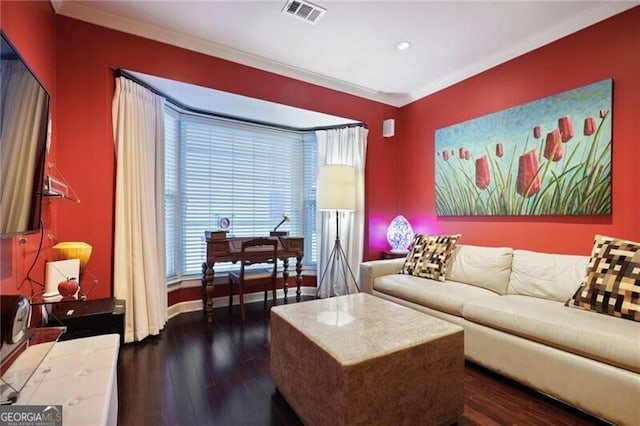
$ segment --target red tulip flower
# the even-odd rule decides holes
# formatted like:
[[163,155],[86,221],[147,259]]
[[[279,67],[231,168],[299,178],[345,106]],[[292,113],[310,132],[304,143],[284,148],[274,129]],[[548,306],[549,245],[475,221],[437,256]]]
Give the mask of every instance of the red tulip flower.
[[558,119],[558,127],[560,131],[561,135],[561,139],[563,143],[569,141],[574,135],[574,129],[572,120],[570,116],[566,116]]
[[585,136],[589,136],[593,134],[596,130],[596,122],[594,117],[586,117],[584,123],[584,130],[583,132]]
[[553,131],[547,134],[545,144],[544,152],[543,156],[547,159],[556,162],[560,160],[563,156],[563,149],[560,140],[560,132],[558,129],[554,129]]
[[540,190],[541,186],[540,178],[538,174],[539,164],[536,155],[536,150],[534,149],[527,152],[519,157],[519,164],[517,180],[517,193],[526,198],[530,197],[537,193]]
[[535,126],[533,129],[533,135],[536,139],[540,138],[541,134],[541,127],[539,126]]
[[459,149],[459,157],[460,159],[464,159],[465,155],[465,148],[461,147]]
[[476,186],[482,190],[487,188],[491,182],[490,173],[489,161],[487,156],[483,154],[483,156],[476,160],[475,167],[476,165]]
[[503,145],[502,143],[497,143],[496,146],[496,156],[500,158],[503,157],[504,154]]
[[608,112],[608,110],[604,109],[600,109],[599,113],[599,117],[601,118],[605,118],[607,116]]
[[442,152],[442,156],[445,161],[448,161],[449,157],[449,152],[446,150]]
[[470,152],[467,150],[465,150],[464,155],[465,160],[470,160]]

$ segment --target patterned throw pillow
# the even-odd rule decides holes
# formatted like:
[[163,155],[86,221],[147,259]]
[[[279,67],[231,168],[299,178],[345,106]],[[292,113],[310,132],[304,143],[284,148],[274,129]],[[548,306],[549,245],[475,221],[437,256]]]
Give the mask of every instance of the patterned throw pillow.
[[598,235],[596,235],[585,281],[578,289],[572,298],[567,301],[567,305],[640,322],[640,243]]
[[412,275],[424,278],[428,278],[441,281],[445,281],[446,270],[454,248],[461,234],[446,236],[434,236],[417,234],[414,239],[413,246],[406,258],[400,273]]

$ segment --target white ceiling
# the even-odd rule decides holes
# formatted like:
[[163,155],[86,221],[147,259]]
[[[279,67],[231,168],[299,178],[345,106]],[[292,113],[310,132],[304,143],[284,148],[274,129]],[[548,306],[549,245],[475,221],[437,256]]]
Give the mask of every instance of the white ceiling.
[[[147,1],[52,0],[56,13],[186,48],[396,106],[401,106],[609,17],[640,4],[636,1],[337,1],[317,0],[313,2],[327,9],[323,17],[314,25],[281,12],[286,0],[272,1]],[[404,52],[395,49],[396,42],[409,40],[413,46]]]

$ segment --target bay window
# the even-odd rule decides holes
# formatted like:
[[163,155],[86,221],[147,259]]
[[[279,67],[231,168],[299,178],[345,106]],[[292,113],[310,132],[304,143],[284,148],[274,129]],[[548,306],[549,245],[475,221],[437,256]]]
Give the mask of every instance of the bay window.
[[[315,182],[317,166],[315,137],[313,132],[302,132],[286,130],[221,118],[182,112],[167,105],[165,117],[165,179],[166,255],[168,279],[201,274],[201,266],[206,256],[204,230],[218,230],[222,221],[229,219],[229,236],[266,236],[282,219],[285,214],[291,218],[278,229],[305,238],[305,255],[303,259],[304,266],[314,266],[316,261],[315,246]],[[216,264],[216,271],[227,271],[230,265]]]

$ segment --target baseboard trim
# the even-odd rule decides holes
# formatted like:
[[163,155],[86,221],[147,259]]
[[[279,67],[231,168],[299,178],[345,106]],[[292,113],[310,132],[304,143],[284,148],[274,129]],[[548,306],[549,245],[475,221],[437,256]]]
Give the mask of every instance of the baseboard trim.
[[[168,315],[168,320],[180,314],[190,312],[203,310],[203,305],[201,300],[191,300],[189,301],[179,302],[169,307],[167,311]],[[246,303],[258,302],[264,300],[262,292],[248,293],[244,297]],[[214,298],[214,309],[228,306],[228,296]],[[315,287],[303,287],[301,289],[301,296],[315,296],[317,288]],[[287,293],[289,301],[293,298],[295,301],[295,288],[289,288]],[[284,299],[284,293],[283,289],[278,289],[276,293],[277,299]],[[232,301],[232,305],[239,305],[239,299],[238,295],[234,295]]]
[[202,300],[191,300],[189,301],[179,302],[169,307],[167,311],[168,316],[168,320],[180,314],[190,312],[197,311],[201,311],[203,307],[202,306]]

